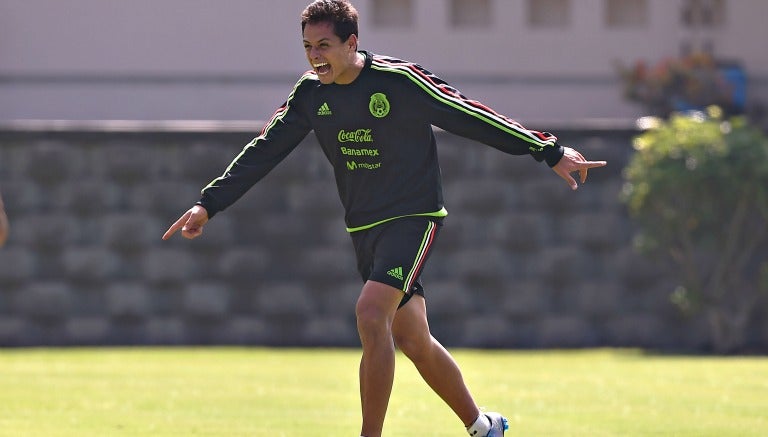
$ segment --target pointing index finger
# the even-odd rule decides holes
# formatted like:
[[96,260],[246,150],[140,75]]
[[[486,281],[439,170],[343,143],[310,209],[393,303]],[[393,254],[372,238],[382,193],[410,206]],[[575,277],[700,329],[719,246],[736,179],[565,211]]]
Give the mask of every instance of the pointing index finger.
[[185,213],[185,214],[172,224],[162,237],[162,240],[167,240],[180,229],[183,227],[189,216],[189,213]]
[[605,166],[607,165],[607,161],[586,161],[582,163],[581,162],[581,166],[587,168],[593,168]]

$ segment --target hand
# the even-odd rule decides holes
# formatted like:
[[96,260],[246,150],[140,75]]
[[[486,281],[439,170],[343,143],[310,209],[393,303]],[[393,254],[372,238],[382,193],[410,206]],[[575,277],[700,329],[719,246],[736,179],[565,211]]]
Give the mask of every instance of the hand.
[[203,231],[203,227],[208,220],[208,214],[206,209],[199,205],[195,205],[179,218],[176,222],[172,224],[162,237],[163,240],[167,240],[177,231],[181,229],[183,237],[189,239],[195,238],[201,235]]
[[551,169],[556,173],[570,185],[571,189],[576,190],[578,187],[577,181],[570,175],[573,171],[579,171],[581,183],[585,183],[587,177],[588,169],[592,168],[605,166],[608,162],[604,161],[588,161],[577,151],[569,147],[564,147],[564,155],[556,165]]

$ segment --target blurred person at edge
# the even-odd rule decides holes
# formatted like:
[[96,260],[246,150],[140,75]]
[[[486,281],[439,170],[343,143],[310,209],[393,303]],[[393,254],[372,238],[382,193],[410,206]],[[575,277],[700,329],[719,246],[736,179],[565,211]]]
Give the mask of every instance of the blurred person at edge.
[[544,162],[574,190],[578,187],[571,173],[577,171],[583,184],[589,169],[606,165],[606,161],[587,161],[577,150],[559,144],[553,134],[530,130],[478,102],[469,99],[420,65],[358,49],[358,13],[347,0],[317,0],[306,7],[301,16],[303,43],[311,69],[300,77],[285,103],[275,113],[257,138],[247,145],[225,172],[202,190],[200,200],[169,227],[162,239],[169,239],[178,229],[186,239],[199,237],[207,220],[233,203],[280,162],[313,130],[333,169],[340,198],[345,209],[345,221],[352,240],[363,285],[355,310],[362,351],[359,375],[362,416],[361,436],[380,437],[392,388],[397,346],[415,365],[426,382],[444,400],[462,422],[470,436],[502,437],[509,424],[501,414],[481,411],[464,382],[461,372],[453,357],[430,333],[420,275],[447,213],[443,202],[434,126],[493,147],[510,155],[530,154],[535,160]]

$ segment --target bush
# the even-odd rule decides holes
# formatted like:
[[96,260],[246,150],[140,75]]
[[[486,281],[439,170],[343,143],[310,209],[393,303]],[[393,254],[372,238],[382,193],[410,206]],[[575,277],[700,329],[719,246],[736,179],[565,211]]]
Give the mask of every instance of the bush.
[[672,302],[686,314],[705,316],[709,326],[711,346],[718,352],[734,352],[745,346],[747,330],[765,304],[765,296],[768,289],[768,252],[765,244],[768,238],[768,138],[742,118],[723,119],[718,107],[710,107],[706,113],[673,114],[668,121],[652,118],[649,129],[634,139],[635,153],[626,168],[623,197],[638,228],[635,243],[639,251],[655,257],[675,269],[674,275],[681,283],[671,294]]

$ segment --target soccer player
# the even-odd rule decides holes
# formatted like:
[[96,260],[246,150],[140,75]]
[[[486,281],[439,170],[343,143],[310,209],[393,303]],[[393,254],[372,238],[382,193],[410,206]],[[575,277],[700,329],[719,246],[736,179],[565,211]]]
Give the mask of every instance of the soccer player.
[[503,436],[508,421],[499,413],[481,412],[464,382],[456,361],[429,332],[423,288],[419,279],[447,212],[444,206],[433,125],[513,155],[531,154],[536,161],[544,161],[575,190],[578,184],[570,174],[577,171],[583,184],[590,168],[605,166],[605,161],[588,161],[573,148],[561,146],[554,135],[530,130],[478,102],[469,99],[435,75],[415,63],[358,50],[358,15],[348,0],[318,0],[308,5],[301,15],[302,40],[311,70],[300,77],[284,104],[273,114],[259,136],[249,143],[222,174],[202,190],[200,200],[169,227],[162,239],[169,239],[178,229],[186,239],[200,236],[207,221],[233,203],[281,161],[313,130],[332,167],[345,214],[345,221],[357,258],[358,268],[364,283],[355,308],[362,351],[359,375],[362,410],[361,436],[380,437],[392,388],[396,346],[414,363],[423,378],[457,415],[471,436]]
[[3,200],[0,194],[0,247],[2,247],[7,239],[8,231],[8,222],[4,207]]

